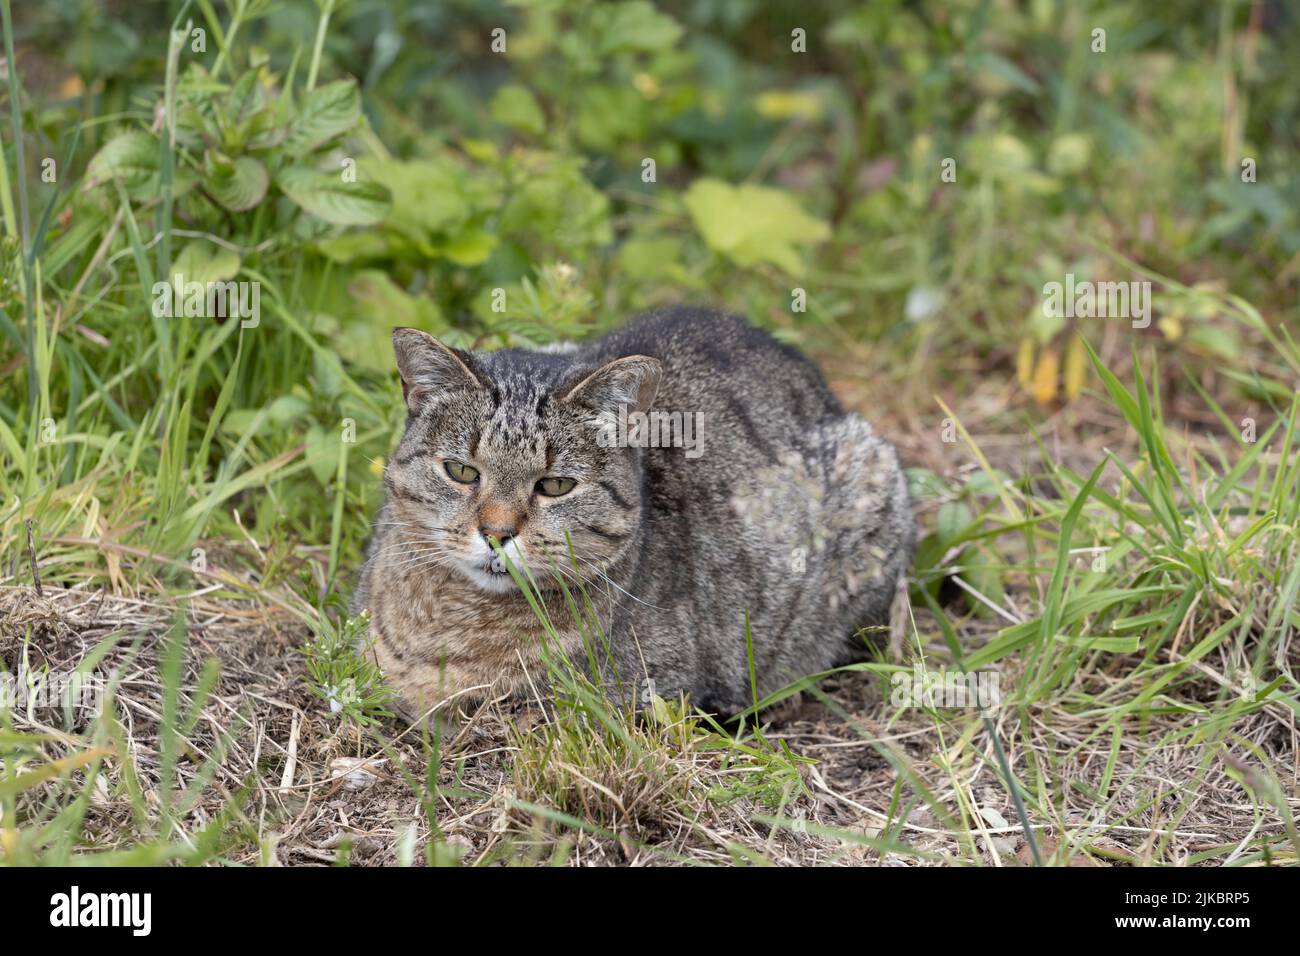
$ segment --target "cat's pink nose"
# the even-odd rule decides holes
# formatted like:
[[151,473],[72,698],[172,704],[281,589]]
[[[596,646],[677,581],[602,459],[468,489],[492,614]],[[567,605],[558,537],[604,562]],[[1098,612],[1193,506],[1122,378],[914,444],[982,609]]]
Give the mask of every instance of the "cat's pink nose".
[[517,529],[497,526],[480,525],[480,534],[489,541],[495,538],[499,545],[504,546],[515,534]]
[[516,536],[522,517],[517,510],[504,503],[494,501],[486,503],[479,511],[478,516],[480,534],[486,539],[495,538],[502,547],[511,538]]

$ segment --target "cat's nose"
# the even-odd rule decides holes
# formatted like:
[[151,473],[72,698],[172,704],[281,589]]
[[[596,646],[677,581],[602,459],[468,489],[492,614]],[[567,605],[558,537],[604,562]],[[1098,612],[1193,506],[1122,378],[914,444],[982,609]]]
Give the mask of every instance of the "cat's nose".
[[506,527],[490,525],[480,525],[480,534],[490,543],[494,538],[500,546],[504,546],[516,533],[516,529],[512,527]]

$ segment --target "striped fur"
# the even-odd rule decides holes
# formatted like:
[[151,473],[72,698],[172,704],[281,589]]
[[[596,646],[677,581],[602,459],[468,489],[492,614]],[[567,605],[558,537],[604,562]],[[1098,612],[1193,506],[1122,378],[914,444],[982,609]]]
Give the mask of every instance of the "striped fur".
[[[896,453],[860,417],[843,411],[813,363],[737,317],[681,308],[640,317],[601,339],[567,350],[468,353],[451,350],[414,330],[397,330],[394,342],[410,411],[405,434],[385,471],[386,501],[376,521],[355,603],[369,610],[378,659],[412,714],[457,694],[463,700],[545,686],[539,650],[542,630],[513,581],[489,568],[493,554],[481,531],[484,526],[515,530],[505,550],[531,567],[568,653],[585,659],[561,590],[546,569],[559,565],[572,577],[566,532],[601,619],[624,697],[685,693],[704,708],[733,713],[752,700],[744,625],[748,611],[760,696],[795,678],[851,661],[862,654],[861,627],[883,624],[914,547],[914,523]],[[693,458],[681,447],[604,447],[592,422],[620,406],[691,414],[702,444]],[[547,475],[576,478],[573,490],[559,498],[537,494],[536,482]],[[447,476],[446,459],[468,463],[480,471],[477,483],[461,484]]]

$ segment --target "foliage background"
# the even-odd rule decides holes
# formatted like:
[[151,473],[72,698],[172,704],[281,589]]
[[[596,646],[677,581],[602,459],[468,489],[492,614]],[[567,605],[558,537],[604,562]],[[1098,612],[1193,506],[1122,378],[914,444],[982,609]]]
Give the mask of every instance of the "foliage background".
[[[1279,525],[1189,557],[1167,502],[1094,501],[1083,515],[1085,545],[1147,521],[1146,565],[1107,584],[1136,590],[1116,651],[1145,649],[1138,686],[1170,637],[1154,623],[1178,608],[1201,628],[1218,628],[1244,592],[1261,596],[1234,652],[1294,713],[1294,680],[1285,661],[1294,614],[1295,468],[1289,464],[1300,356],[1293,338],[1300,319],[1299,10],[1289,2],[775,2],[748,0],[381,3],[367,0],[197,0],[194,4],[63,0],[12,9],[5,111],[0,359],[0,552],[6,584],[29,583],[27,520],[33,520],[46,582],[149,595],[191,590],[200,554],[228,597],[257,606],[290,605],[329,634],[378,500],[378,476],[404,419],[387,337],[392,326],[415,325],[458,345],[487,348],[588,336],[658,304],[692,300],[738,311],[816,355],[840,394],[901,444],[925,529],[912,600],[926,641],[945,631],[936,600],[965,627],[994,630],[1003,605],[1090,633],[1096,622],[1060,598],[1071,502],[1108,447],[1147,455],[1130,486],[1178,491],[1156,432],[1197,440],[1195,461],[1236,490],[1255,458],[1237,432],[1246,418],[1283,437],[1278,469],[1222,514],[1248,523],[1271,504]],[[1070,273],[1095,280],[1151,279],[1157,292],[1153,325],[1045,317],[1042,286]],[[261,283],[261,323],[150,316],[151,283],[174,273]],[[1029,700],[1102,705],[1037,657]],[[333,644],[310,653],[313,686],[327,688],[349,668]],[[1014,627],[981,658],[990,663],[1025,646]],[[1027,518],[995,518],[1013,478]],[[1197,596],[1140,604],[1175,577]],[[1115,389],[1135,380],[1159,400],[1153,412]],[[1114,721],[1138,717],[1137,689],[1107,710]],[[1112,665],[1096,656],[1064,658],[1085,675]],[[1271,704],[1216,710],[1229,726]],[[990,602],[953,589],[956,573]],[[358,718],[374,707],[364,695],[349,703]]]
[[[193,189],[176,198],[175,225],[223,238],[239,252],[195,238],[189,251],[215,275],[270,278],[294,322],[267,321],[241,353],[228,337],[194,388],[194,408],[211,408],[228,382],[231,406],[195,475],[220,467],[261,408],[276,426],[251,435],[245,454],[264,462],[305,442],[311,470],[256,503],[259,532],[287,518],[310,541],[324,516],[282,504],[321,485],[332,494],[337,419],[353,416],[371,438],[357,450],[378,458],[393,439],[388,328],[414,324],[463,345],[487,346],[589,334],[643,308],[688,299],[736,309],[796,340],[850,341],[869,351],[865,372],[915,384],[916,415],[934,411],[922,388],[969,375],[1017,372],[1027,391],[1045,404],[1082,386],[1084,353],[1063,320],[1042,315],[1040,287],[1065,275],[1128,278],[1119,254],[1188,286],[1233,291],[1294,321],[1300,194],[1294,131],[1300,93],[1288,82],[1299,24],[1287,4],[950,4],[568,3],[332,4],[321,54],[322,78],[359,80],[361,122],[336,126],[303,165],[327,173],[351,156],[361,180],[386,186],[393,199],[381,213],[343,209],[331,224],[280,201],[229,210]],[[44,278],[56,288],[72,288],[118,204],[111,190],[67,186],[112,136],[153,126],[169,48],[163,26],[177,5],[85,3],[21,6],[16,28],[33,140],[27,158],[62,157],[78,124],[83,129],[56,203]],[[315,2],[251,2],[221,10],[200,2],[185,17],[207,32],[207,52],[179,51],[179,95],[199,100],[242,77],[267,99],[300,97],[322,11]],[[70,396],[74,363],[104,382],[125,370],[114,392],[119,409],[145,408],[167,384],[131,362],[154,340],[124,258],[127,281],[100,291],[94,328],[114,343],[110,357],[70,335],[51,364],[54,418]],[[1208,296],[1167,294],[1144,341],[1210,368],[1242,358],[1241,333]],[[177,176],[211,174],[212,151],[182,129]],[[359,516],[373,476],[354,468],[347,490]],[[135,185],[139,212],[152,197],[148,149]],[[1089,30],[1105,22],[1107,52],[1090,52]],[[56,189],[33,183],[30,210],[42,209]],[[226,159],[236,160],[247,144],[227,128]],[[1260,181],[1241,183],[1239,162],[1254,158]],[[795,27],[812,37],[808,53],[791,52]],[[792,288],[807,291],[807,313],[791,312]],[[507,54],[491,52],[492,29],[506,30]],[[940,182],[943,159],[956,160],[957,183]],[[22,424],[13,401],[0,407],[11,429]],[[173,543],[180,550],[199,527],[190,521]],[[643,182],[644,160],[655,161],[656,182]],[[495,288],[504,289],[505,312],[492,311]],[[287,115],[270,109],[267,129]]]

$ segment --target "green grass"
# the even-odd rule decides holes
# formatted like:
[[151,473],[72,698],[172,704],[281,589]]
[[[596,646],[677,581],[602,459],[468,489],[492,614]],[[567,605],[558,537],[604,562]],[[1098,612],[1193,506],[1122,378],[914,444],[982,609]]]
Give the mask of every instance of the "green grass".
[[[1253,22],[1248,5],[1225,3],[1194,16],[1148,3],[1107,4],[799,5],[725,15],[702,3],[620,8],[627,21],[576,4],[456,7],[388,16],[357,3],[169,3],[172,25],[206,30],[204,54],[140,14],[15,10],[2,0],[9,113],[0,158],[0,667],[10,674],[117,668],[101,715],[0,708],[0,859],[7,863],[660,863],[1295,864],[1296,595],[1300,591],[1299,180],[1291,162],[1300,95],[1289,80],[1300,24]],[[595,334],[635,310],[682,298],[738,309],[821,359],[838,390],[904,447],[923,531],[902,631],[864,634],[871,659],[756,701],[757,719],[725,727],[673,700],[638,717],[564,659],[551,657],[553,693],[523,716],[493,711],[430,729],[401,723],[345,609],[387,456],[405,418],[386,343],[390,326],[417,325],[461,346],[528,345]],[[1041,286],[1068,273],[1153,283],[1154,326],[1043,316]],[[151,314],[152,284],[180,267],[189,274],[260,283],[261,322]],[[889,682],[921,662],[931,671],[996,672],[1003,702],[992,710],[893,706]],[[378,780],[355,792],[351,827],[312,831],[321,804],[343,792],[342,758],[383,760]],[[785,54],[791,26],[807,27],[815,53]],[[483,37],[507,22],[512,53],[491,55]],[[1109,29],[1105,56],[1080,43],[1097,20]],[[756,187],[739,209],[720,185]],[[84,598],[104,593],[105,634]],[[1257,160],[1259,181],[1241,182],[1239,157]],[[410,811],[400,826],[385,815],[384,798]],[[736,216],[744,243],[712,228]]]

